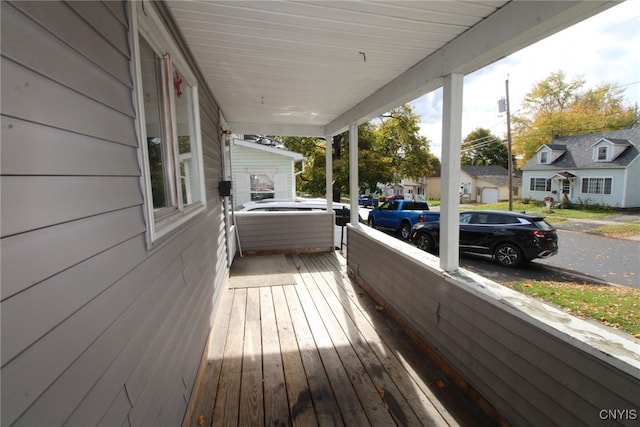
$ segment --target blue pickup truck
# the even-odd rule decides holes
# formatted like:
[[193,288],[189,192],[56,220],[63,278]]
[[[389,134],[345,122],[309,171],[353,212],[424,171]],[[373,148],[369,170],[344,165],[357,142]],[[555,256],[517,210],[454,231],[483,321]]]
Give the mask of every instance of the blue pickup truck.
[[412,226],[417,223],[435,221],[439,220],[440,216],[439,212],[431,212],[427,203],[423,201],[401,200],[393,200],[386,202],[369,212],[368,221],[369,225],[374,228],[381,228],[393,230],[400,233],[403,239],[407,240],[409,239]]

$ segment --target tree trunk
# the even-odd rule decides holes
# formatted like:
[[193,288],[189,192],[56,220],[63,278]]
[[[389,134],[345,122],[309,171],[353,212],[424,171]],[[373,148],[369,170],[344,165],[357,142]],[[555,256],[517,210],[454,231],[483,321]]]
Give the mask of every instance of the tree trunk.
[[[334,166],[336,160],[341,159],[342,153],[342,142],[344,133],[339,135],[333,135],[333,148],[332,157]],[[341,186],[335,178],[335,165],[334,167],[333,195],[333,202],[341,202]]]

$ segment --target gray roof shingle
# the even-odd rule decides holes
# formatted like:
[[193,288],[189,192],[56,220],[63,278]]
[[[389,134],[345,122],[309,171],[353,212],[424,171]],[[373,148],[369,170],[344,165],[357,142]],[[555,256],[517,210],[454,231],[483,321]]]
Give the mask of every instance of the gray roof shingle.
[[508,171],[505,167],[497,165],[462,165],[461,170],[465,172],[474,177],[487,176],[493,176],[508,175]]
[[[553,170],[625,168],[635,159],[640,155],[640,128],[634,128],[622,130],[572,136],[556,138],[549,146],[565,145],[566,152],[551,164],[539,164],[536,155],[522,166],[521,170]],[[629,144],[625,151],[618,156],[612,161],[605,162],[593,160],[593,145],[604,138],[617,145],[624,145]]]

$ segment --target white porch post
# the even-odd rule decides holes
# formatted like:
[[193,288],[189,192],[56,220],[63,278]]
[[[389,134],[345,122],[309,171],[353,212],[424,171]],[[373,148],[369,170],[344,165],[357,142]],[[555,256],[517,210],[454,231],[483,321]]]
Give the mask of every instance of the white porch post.
[[327,212],[331,212],[333,203],[333,174],[332,176],[333,136],[331,135],[325,136],[326,142],[325,155],[326,159],[325,164],[326,186],[326,190],[325,194],[327,203]]
[[459,198],[460,182],[461,129],[463,90],[463,82],[464,76],[460,74],[450,74],[444,78],[443,95],[443,119],[442,142],[442,190],[440,232],[440,266],[446,271],[456,271],[459,266]]
[[350,223],[355,226],[359,225],[358,206],[359,187],[358,166],[358,124],[351,124],[349,127],[349,156],[350,202]]

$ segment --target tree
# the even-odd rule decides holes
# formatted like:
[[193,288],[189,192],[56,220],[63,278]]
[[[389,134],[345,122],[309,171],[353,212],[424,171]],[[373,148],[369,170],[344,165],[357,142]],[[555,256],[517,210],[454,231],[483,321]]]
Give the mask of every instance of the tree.
[[584,90],[585,80],[578,78],[567,82],[565,74],[558,70],[542,81],[537,83],[525,97],[521,110],[523,114],[512,116],[513,140],[514,151],[521,156],[523,163],[533,157],[540,146],[551,141],[554,136],[567,136],[630,128],[639,123],[640,115],[637,105],[625,106],[623,96],[624,90],[617,88],[615,84],[603,83],[590,90]]
[[391,171],[394,175],[378,182],[387,183],[395,183],[402,178],[417,178],[429,175],[439,163],[438,159],[429,151],[429,141],[426,137],[419,135],[419,116],[413,113],[410,105],[406,104],[393,110],[389,114],[382,117],[382,122],[375,130],[376,140],[374,148],[384,156],[391,159]]
[[467,135],[462,145],[462,152],[461,161],[463,165],[499,165],[508,168],[508,150],[505,144],[496,136],[492,134],[488,129],[478,128]]
[[[374,125],[371,121],[358,126],[358,173],[361,192],[374,192],[378,183],[388,184],[398,182],[401,177],[421,177],[427,175],[439,164],[439,160],[430,152],[428,139],[419,135],[419,117],[412,113],[410,106],[406,105],[378,118],[381,124]],[[326,143],[324,139],[314,138],[282,137],[280,139],[288,149],[302,153],[306,158],[305,171],[298,176],[297,187],[302,192],[317,195],[325,195],[326,181],[325,175],[326,160],[325,155]],[[345,132],[333,137],[333,150],[332,154],[334,183],[333,188],[334,200],[339,201],[340,195],[349,193],[349,133]]]

